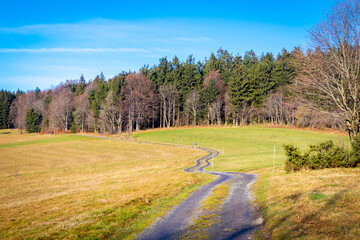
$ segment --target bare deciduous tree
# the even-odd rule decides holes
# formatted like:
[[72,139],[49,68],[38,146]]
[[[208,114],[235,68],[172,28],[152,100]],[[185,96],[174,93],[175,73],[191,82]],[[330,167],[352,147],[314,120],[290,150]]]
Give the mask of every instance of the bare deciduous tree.
[[297,108],[296,103],[289,101],[288,102],[284,102],[283,109],[283,110],[285,121],[288,125],[290,125],[294,126],[295,124],[295,120],[296,120],[295,116]]
[[68,131],[71,121],[72,113],[74,105],[73,102],[74,95],[72,91],[67,87],[64,87],[60,86],[59,88],[54,91],[54,95],[49,107],[49,118],[50,126],[53,128],[60,127],[64,129],[66,131]]
[[210,120],[212,124],[222,125],[221,124],[221,108],[222,104],[220,99],[218,98],[210,104],[208,108]]
[[265,111],[270,119],[270,122],[280,124],[284,122],[284,117],[283,113],[284,105],[284,92],[283,88],[281,88],[277,90],[270,93],[266,100],[264,104],[264,107]]
[[[21,95],[12,103],[10,111],[11,117],[16,128],[18,128],[21,134],[23,129],[26,129],[26,119],[25,121],[26,112],[33,106],[34,110],[38,111],[42,110],[40,102],[36,103],[38,99],[37,98],[36,93],[32,91],[30,91],[26,93]],[[34,108],[33,105],[37,105]]]
[[208,124],[216,124],[221,125],[221,115],[223,111],[223,107],[225,99],[224,98],[226,91],[226,87],[218,71],[212,70],[206,75],[203,85],[204,89],[204,102],[206,105],[207,116],[208,120]]
[[188,117],[188,120],[192,115],[192,122],[194,126],[197,124],[198,111],[199,111],[201,103],[200,100],[200,95],[196,90],[192,90],[194,91],[190,92],[185,102],[185,111]]
[[100,122],[99,122],[101,130],[107,132],[111,133],[115,133],[116,129],[121,127],[122,116],[121,109],[119,105],[115,100],[114,95],[112,91],[110,91],[107,96],[104,103],[103,102],[100,108],[100,114],[99,118]]
[[136,130],[139,131],[140,124],[151,118],[153,114],[153,110],[151,106],[156,104],[157,100],[155,93],[155,85],[147,78],[143,74],[139,73],[140,74],[129,74],[126,78],[125,82],[124,95],[124,111],[127,115],[128,125],[129,132],[132,132],[134,123],[135,121]]
[[159,93],[161,102],[161,109],[163,121],[163,126],[166,127],[175,126],[175,122],[176,108],[179,97],[178,91],[174,85],[161,85],[159,89]]
[[84,94],[80,95],[75,99],[76,109],[74,113],[75,117],[76,124],[80,127],[82,133],[83,132],[86,127],[87,117],[89,109],[89,103],[88,96],[85,92]]
[[298,52],[296,56],[296,63],[300,71],[300,75],[294,85],[296,91],[304,102],[309,106],[314,109],[331,112],[346,120],[346,124],[350,139],[359,135],[360,123],[360,48],[359,44],[360,30],[360,0],[345,0],[341,3],[337,3],[323,21],[313,28],[309,33],[313,51],[309,51],[305,54]]

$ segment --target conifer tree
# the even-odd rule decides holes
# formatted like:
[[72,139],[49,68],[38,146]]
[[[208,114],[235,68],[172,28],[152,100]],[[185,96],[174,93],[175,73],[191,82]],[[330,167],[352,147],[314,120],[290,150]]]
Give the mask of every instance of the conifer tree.
[[30,133],[40,132],[41,128],[40,126],[42,119],[42,115],[34,110],[34,108],[30,108],[26,113],[26,118],[25,116],[27,131]]

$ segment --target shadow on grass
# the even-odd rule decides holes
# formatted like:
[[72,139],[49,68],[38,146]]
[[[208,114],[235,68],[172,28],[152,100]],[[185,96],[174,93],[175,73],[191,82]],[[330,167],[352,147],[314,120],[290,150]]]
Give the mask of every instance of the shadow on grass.
[[[236,239],[242,236],[246,236],[246,234],[252,233],[254,229],[258,228],[256,227],[251,226],[246,228],[245,228],[233,234],[227,238],[223,239],[225,240],[229,240]],[[242,237],[241,239],[243,239]]]
[[12,132],[3,132],[0,134],[10,134]]
[[[306,216],[298,223],[291,223],[295,225],[292,227],[279,238],[279,239],[300,238],[304,237],[307,235],[306,231],[303,231],[305,225],[311,223],[319,221],[319,215],[323,212],[335,205],[336,205],[337,201],[339,201],[343,195],[347,193],[350,190],[344,190],[336,194],[326,202],[325,206],[324,206],[315,212]],[[277,224],[270,229],[270,231],[271,231],[279,226],[290,217],[294,215],[295,214],[290,214],[285,217]]]
[[296,202],[302,195],[302,193],[299,193],[295,194],[285,197],[286,200],[290,200]]

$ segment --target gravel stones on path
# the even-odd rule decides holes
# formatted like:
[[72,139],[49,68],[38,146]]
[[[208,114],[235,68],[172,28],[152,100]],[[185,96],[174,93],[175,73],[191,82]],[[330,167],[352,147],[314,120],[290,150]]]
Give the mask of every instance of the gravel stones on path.
[[193,229],[190,226],[194,219],[198,218],[197,214],[202,201],[209,197],[214,189],[218,186],[225,183],[230,185],[229,194],[221,206],[217,210],[219,220],[206,229],[202,229],[206,233],[203,239],[251,239],[255,231],[259,230],[262,224],[262,219],[258,215],[251,201],[252,199],[250,191],[251,186],[256,180],[256,175],[252,174],[223,172],[210,172],[202,170],[211,165],[209,161],[213,158],[219,155],[219,152],[208,148],[198,148],[209,153],[208,155],[197,160],[195,166],[185,169],[186,172],[201,172],[206,174],[210,174],[218,176],[215,180],[201,187],[194,192],[186,199],[175,207],[166,215],[157,219],[154,223],[138,235],[137,239],[145,240],[174,239],[197,239],[196,234],[192,234]]

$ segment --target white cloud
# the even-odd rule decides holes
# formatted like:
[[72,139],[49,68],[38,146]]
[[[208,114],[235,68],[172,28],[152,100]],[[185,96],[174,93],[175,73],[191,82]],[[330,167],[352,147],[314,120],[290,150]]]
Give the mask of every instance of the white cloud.
[[16,49],[18,48],[5,48],[1,49],[0,47],[0,53],[45,53],[60,52],[81,53],[89,53],[110,52],[125,52],[142,53],[146,53],[149,51],[144,49],[138,48],[39,48],[35,49],[23,48]]
[[212,39],[205,37],[179,37],[175,38],[175,40],[189,42],[196,42],[211,41]]
[[79,45],[89,47],[102,46],[113,47],[120,43],[127,44],[160,43],[172,44],[174,41],[181,41],[191,43],[196,43],[213,40],[207,37],[199,35],[191,37],[183,37],[188,35],[192,36],[193,26],[186,22],[174,22],[163,20],[149,20],[130,22],[101,19],[95,19],[78,23],[62,24],[43,24],[31,25],[9,28],[0,28],[0,34],[12,34],[32,36],[38,36],[44,40],[64,46],[77,46]]
[[161,52],[172,52],[174,51],[170,49],[158,48],[153,48],[154,51]]

